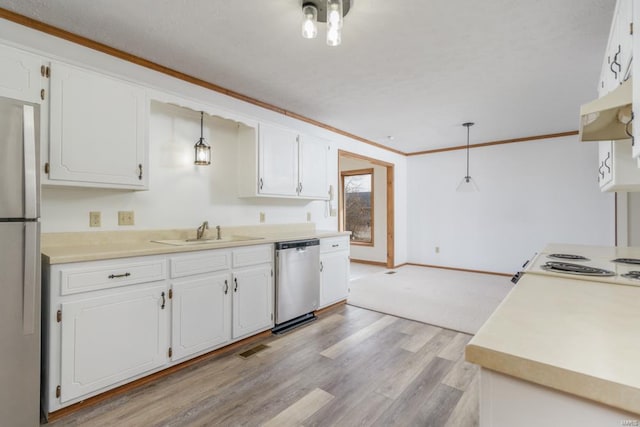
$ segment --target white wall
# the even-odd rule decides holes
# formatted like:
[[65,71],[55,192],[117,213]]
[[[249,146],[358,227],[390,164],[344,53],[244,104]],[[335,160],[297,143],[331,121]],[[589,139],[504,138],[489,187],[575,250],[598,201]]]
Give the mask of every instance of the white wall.
[[636,192],[632,193],[628,193],[628,246],[640,246],[640,192]]
[[352,259],[386,263],[387,259],[387,197],[386,193],[387,171],[386,167],[377,165],[365,160],[346,157],[342,157],[339,163],[341,171],[355,170],[373,168],[374,172],[373,192],[374,212],[373,246],[367,246],[355,244],[350,245]]
[[[193,165],[175,164],[174,151],[190,150],[200,129],[194,120],[184,131],[176,130],[174,137],[184,138],[188,142],[159,142],[152,136],[160,134],[167,121],[152,115],[150,158],[150,183],[151,189],[148,193],[90,189],[44,188],[42,198],[43,232],[88,230],[88,210],[102,210],[104,226],[100,229],[130,229],[130,227],[117,227],[115,212],[122,209],[136,210],[136,229],[190,227],[207,218],[214,224],[229,225],[249,225],[258,223],[258,211],[266,211],[268,222],[305,222],[307,211],[312,210],[312,221],[318,222],[318,228],[337,229],[337,217],[324,218],[324,202],[308,202],[277,199],[249,200],[234,198],[225,183],[230,179],[226,168],[234,162],[225,163],[224,157],[219,157],[219,168],[198,169]],[[211,106],[256,120],[282,125],[331,141],[329,172],[330,183],[337,188],[337,153],[340,149],[395,164],[395,212],[400,218],[406,217],[406,161],[405,157],[254,105],[170,77],[8,21],[0,19],[0,42],[50,58],[89,68],[176,95],[196,105]],[[396,263],[406,262],[406,224],[399,222],[395,230]],[[179,64],[167,64],[178,69]]]
[[[581,143],[574,137],[569,137],[509,144],[472,149],[470,153],[470,173],[480,188],[479,193],[456,193],[456,187],[465,174],[465,150],[410,157],[408,163],[408,207],[407,226],[411,233],[408,237],[408,262],[510,273],[517,271],[523,262],[551,242],[602,245],[614,245],[614,194],[600,192],[596,180],[597,144]],[[434,253],[437,245],[441,253]]]

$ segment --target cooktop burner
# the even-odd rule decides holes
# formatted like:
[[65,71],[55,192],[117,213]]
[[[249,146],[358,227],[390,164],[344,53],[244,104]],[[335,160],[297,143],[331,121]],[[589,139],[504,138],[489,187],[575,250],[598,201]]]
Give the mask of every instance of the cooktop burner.
[[589,261],[589,259],[583,256],[579,255],[568,254],[558,253],[553,253],[555,254],[550,254],[546,256],[549,258],[566,260],[577,261]]
[[640,265],[640,259],[634,258],[617,258],[611,261],[615,263],[631,264],[636,265]]
[[603,269],[577,264],[562,262],[549,261],[540,267],[544,270],[552,272],[577,275],[594,276],[616,276],[615,272]]
[[640,271],[629,271],[628,273],[622,274],[621,275],[622,277],[630,279],[640,280]]

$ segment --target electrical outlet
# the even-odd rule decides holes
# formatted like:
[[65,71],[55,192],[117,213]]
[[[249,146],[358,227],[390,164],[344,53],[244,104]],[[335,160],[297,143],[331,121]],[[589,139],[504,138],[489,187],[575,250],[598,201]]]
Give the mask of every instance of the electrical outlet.
[[436,246],[435,248],[435,252],[436,254],[440,253],[440,249],[439,246]]
[[101,227],[101,212],[99,211],[90,211],[89,214],[89,226],[92,227]]
[[306,216],[307,220],[307,222],[311,222],[311,212],[307,212]]
[[330,211],[330,216],[332,217],[336,217],[337,215],[337,209],[333,208],[331,208]]
[[118,211],[118,225],[123,226],[130,226],[134,225],[134,211]]
[[264,212],[260,212],[259,215],[259,219],[260,223],[264,223],[265,221],[265,214]]

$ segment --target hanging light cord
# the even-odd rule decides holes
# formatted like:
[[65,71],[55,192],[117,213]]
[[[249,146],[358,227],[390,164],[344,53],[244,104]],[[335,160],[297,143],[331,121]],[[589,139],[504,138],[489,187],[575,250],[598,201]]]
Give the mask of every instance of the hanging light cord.
[[203,113],[201,110],[201,136],[200,140],[201,142],[204,138],[203,137]]
[[467,162],[466,175],[467,183],[469,180],[469,139],[469,130],[470,126],[468,124],[467,129]]

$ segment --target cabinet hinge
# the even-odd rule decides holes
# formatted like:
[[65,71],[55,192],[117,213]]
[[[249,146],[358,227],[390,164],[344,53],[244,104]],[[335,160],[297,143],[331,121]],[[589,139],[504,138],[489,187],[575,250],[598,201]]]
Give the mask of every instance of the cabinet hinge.
[[47,174],[51,173],[50,172],[50,165],[47,161],[44,165],[44,172]]
[[56,320],[59,324],[61,322],[62,318],[62,314],[61,310],[58,310],[56,314]]
[[61,394],[61,387],[59,384],[56,388],[56,398],[60,398]]
[[271,269],[270,274],[271,272],[271,277],[273,277],[273,269]]
[[273,313],[271,313],[271,320],[275,319],[274,318]]
[[629,30],[629,34],[632,35],[633,35],[633,22],[631,22],[629,26],[630,27]]
[[168,352],[168,357],[172,357],[172,349],[173,348],[169,347]]
[[41,76],[44,77],[46,76],[46,66],[42,65],[41,68]]
[[171,299],[172,299],[173,293],[172,289],[169,289],[168,298]]
[[40,96],[41,96],[41,100],[45,100],[45,89],[41,89]]
[[50,68],[48,65],[46,68],[46,76],[44,77],[49,78],[50,76]]

